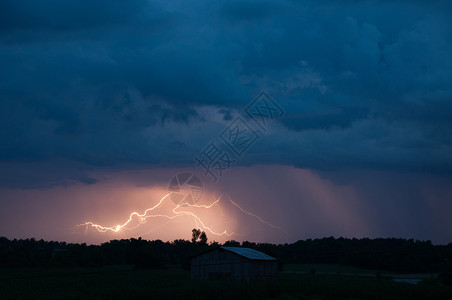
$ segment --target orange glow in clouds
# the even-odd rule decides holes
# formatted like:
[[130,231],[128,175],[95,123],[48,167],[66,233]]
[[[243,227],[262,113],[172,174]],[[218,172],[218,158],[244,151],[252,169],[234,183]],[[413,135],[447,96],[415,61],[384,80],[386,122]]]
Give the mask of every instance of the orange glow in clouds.
[[[231,204],[247,215],[253,217],[263,224],[282,231],[285,230],[264,220],[260,217],[252,213],[245,210],[236,203],[231,200],[228,196],[223,194],[218,197],[211,203],[207,205],[190,204],[186,202],[174,204],[167,209],[167,213],[161,213],[159,210],[172,202],[168,199],[172,192],[169,192],[159,200],[157,204],[147,209],[142,213],[135,211],[131,213],[126,221],[122,223],[111,227],[100,225],[90,221],[77,226],[83,226],[95,228],[98,232],[112,232],[117,233],[124,230],[130,230],[135,229],[147,223],[149,219],[156,218],[162,218],[170,220],[182,217],[188,217],[192,219],[196,227],[216,236],[221,237],[221,236],[244,235],[234,232],[229,228],[215,229],[220,226],[210,224],[217,223],[219,217],[229,219],[224,213],[225,204]],[[209,216],[211,208],[219,208],[219,214],[214,213]],[[219,222],[224,224],[226,222]]]

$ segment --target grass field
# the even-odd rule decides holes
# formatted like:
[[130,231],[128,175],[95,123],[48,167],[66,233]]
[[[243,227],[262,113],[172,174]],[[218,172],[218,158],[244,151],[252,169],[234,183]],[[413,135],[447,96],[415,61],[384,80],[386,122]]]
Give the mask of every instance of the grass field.
[[325,264],[284,264],[284,271],[293,272],[306,272],[311,273],[313,270],[316,273],[334,273],[341,274],[345,273],[352,274],[374,274],[381,273],[388,274],[392,273],[380,270],[372,270],[362,269],[358,267],[352,266],[343,265]]
[[[124,266],[113,266],[96,268],[46,268],[24,269],[0,269],[0,298],[5,299],[30,298],[53,299],[57,298],[78,299],[82,298],[101,299],[121,298],[130,299],[146,298],[163,299],[340,299],[452,299],[452,287],[441,286],[435,282],[428,282],[415,285],[393,282],[387,279],[367,278],[352,276],[312,274],[280,273],[277,281],[269,282],[248,282],[224,280],[195,281],[189,279],[189,272],[178,268],[171,268],[163,270],[137,270],[132,267]],[[314,267],[320,272],[332,269],[324,265],[310,265],[305,267],[309,270]],[[345,268],[343,272],[350,271]]]

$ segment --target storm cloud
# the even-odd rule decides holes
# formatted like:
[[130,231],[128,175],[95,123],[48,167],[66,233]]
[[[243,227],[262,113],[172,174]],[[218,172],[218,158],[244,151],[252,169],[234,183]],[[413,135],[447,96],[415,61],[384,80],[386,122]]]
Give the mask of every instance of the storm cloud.
[[[443,191],[438,210],[451,200],[446,188],[452,173],[452,6],[449,1],[289,1],[170,1],[52,1],[0,1],[0,189],[47,189],[77,185],[95,185],[104,178],[100,175],[128,170],[196,168],[194,157],[222,132],[238,116],[247,117],[243,109],[262,91],[266,91],[284,111],[283,116],[273,121],[266,132],[258,129],[259,139],[234,163],[234,167],[272,166],[291,167],[318,174],[338,184],[354,185],[371,204],[379,201],[371,195],[385,185],[372,185],[371,174],[389,174],[388,178],[397,178],[397,174],[410,174],[410,184],[433,175],[428,191],[434,186]],[[405,206],[414,195],[409,190],[409,184],[401,184],[400,204]],[[362,176],[370,179],[365,183],[355,181]],[[395,200],[394,192],[381,196]],[[387,201],[374,211],[390,207]]]
[[[200,146],[196,134],[215,138],[195,129],[200,126],[210,127],[217,119],[200,114],[203,108],[241,110],[261,90],[266,90],[287,112],[275,134],[283,138],[275,140],[271,136],[249,155],[250,163],[260,163],[252,157],[275,143],[280,158],[271,162],[323,168],[327,165],[365,164],[366,168],[378,163],[390,168],[404,168],[414,164],[437,171],[448,171],[451,166],[451,77],[451,27],[447,2],[428,4],[422,2],[382,1],[349,2],[344,5],[333,2],[236,1],[213,5],[201,1],[188,7],[183,3],[99,1],[81,5],[73,1],[62,3],[58,1],[37,2],[3,1],[0,20],[0,60],[3,68],[0,74],[1,117],[1,159],[23,161],[47,159],[57,157],[91,164],[142,163],[156,164],[169,154],[157,144],[159,139],[168,145],[179,143],[183,137],[166,133],[167,127],[180,126],[185,134],[196,137],[192,141],[182,142],[182,150],[176,154],[187,164]],[[317,162],[318,148],[322,149],[323,162]]]

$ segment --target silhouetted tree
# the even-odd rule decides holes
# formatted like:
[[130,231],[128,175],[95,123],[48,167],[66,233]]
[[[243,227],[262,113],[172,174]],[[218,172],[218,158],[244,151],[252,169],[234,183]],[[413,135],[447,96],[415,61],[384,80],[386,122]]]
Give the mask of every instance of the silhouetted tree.
[[201,240],[198,242],[204,245],[208,244],[207,243],[208,238],[207,237],[205,232],[203,231],[200,236],[199,239]]
[[192,232],[192,238],[191,240],[193,244],[194,244],[198,243],[203,245],[207,245],[207,236],[205,232],[200,230],[201,229],[193,229]]
[[191,238],[192,243],[196,243],[198,240],[201,234],[201,230],[199,229],[195,229],[195,227],[192,231],[192,240]]
[[231,241],[226,241],[224,244],[224,246],[233,247],[240,247],[240,243],[234,240],[229,240]]
[[[241,245],[236,241],[226,241],[223,246],[241,246],[255,249],[275,257],[282,263],[290,264],[295,263],[311,264],[320,263],[352,265],[367,268],[401,272],[440,272],[440,280],[445,284],[451,284],[452,264],[452,243],[447,245],[434,245],[429,241],[420,241],[411,239],[383,238],[372,239],[366,238],[358,239],[330,238],[301,240],[291,244],[279,244],[257,243],[244,241]],[[207,235],[199,229],[192,229],[192,240],[176,240],[172,242],[164,242],[160,240],[149,241],[138,238],[114,240],[98,245],[75,244],[60,242],[29,239],[17,240],[0,237],[0,267],[42,267],[95,266],[128,264],[143,268],[161,268],[168,264],[180,264],[188,268],[192,257],[209,249],[221,245],[215,242],[207,245]]]

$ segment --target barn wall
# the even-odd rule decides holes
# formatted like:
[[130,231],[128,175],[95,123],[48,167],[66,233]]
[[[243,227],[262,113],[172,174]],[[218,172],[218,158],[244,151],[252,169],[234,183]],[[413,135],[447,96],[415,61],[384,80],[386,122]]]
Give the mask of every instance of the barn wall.
[[203,254],[192,259],[191,264],[191,277],[194,279],[223,278],[244,278],[249,277],[249,269],[250,261],[242,257],[228,251],[217,249],[216,250]]
[[221,278],[228,278],[245,280],[256,279],[272,279],[276,278],[277,270],[277,261],[253,261],[231,252],[219,249],[200,255],[192,259],[191,264],[191,279],[198,279]]
[[277,262],[275,261],[252,261],[252,264],[250,270],[250,279],[256,279],[263,280],[261,279],[267,280],[276,279],[277,275]]

